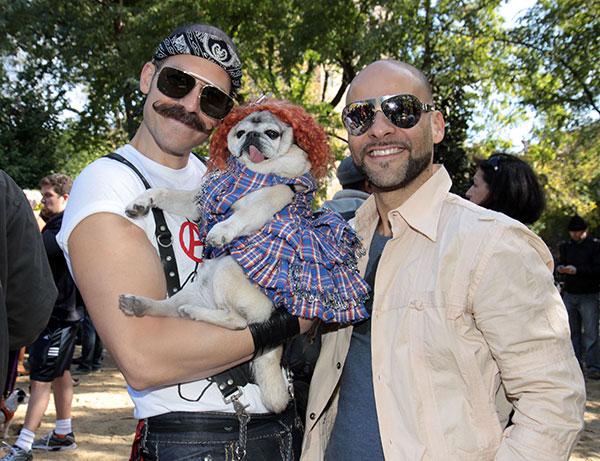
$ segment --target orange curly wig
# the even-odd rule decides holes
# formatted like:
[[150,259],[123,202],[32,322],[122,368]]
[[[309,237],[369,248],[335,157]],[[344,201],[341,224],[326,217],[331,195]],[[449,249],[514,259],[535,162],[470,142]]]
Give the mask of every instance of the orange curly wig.
[[333,157],[329,147],[327,136],[324,130],[305,109],[288,101],[271,99],[259,104],[253,104],[235,107],[223,121],[212,137],[210,144],[210,155],[209,170],[226,169],[227,159],[230,155],[228,148],[227,135],[236,124],[250,114],[259,111],[269,111],[293,128],[295,144],[307,153],[311,166],[311,173],[318,179],[324,177],[333,162]]

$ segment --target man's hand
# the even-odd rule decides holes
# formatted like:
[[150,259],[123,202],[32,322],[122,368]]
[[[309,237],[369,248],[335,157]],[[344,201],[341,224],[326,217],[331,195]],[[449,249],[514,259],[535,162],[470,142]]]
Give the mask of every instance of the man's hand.
[[561,265],[557,267],[557,272],[561,274],[575,275],[577,271],[575,266],[571,265],[566,266]]

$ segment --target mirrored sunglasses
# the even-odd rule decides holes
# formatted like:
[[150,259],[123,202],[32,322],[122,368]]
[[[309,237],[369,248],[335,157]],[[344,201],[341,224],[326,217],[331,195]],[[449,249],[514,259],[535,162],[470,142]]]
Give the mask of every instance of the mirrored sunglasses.
[[234,105],[234,101],[229,95],[214,84],[205,78],[190,72],[170,67],[163,67],[160,71],[157,80],[157,87],[161,93],[170,98],[177,99],[181,99],[191,92],[199,82],[204,83],[199,96],[199,101],[200,110],[208,116],[217,119],[222,119],[230,112]]
[[416,97],[410,94],[386,95],[378,98],[358,101],[349,104],[342,110],[342,119],[343,123],[350,135],[357,136],[364,134],[374,123],[376,112],[380,109],[386,117],[391,123],[400,128],[406,129],[414,127],[419,121],[423,112],[430,112],[435,110],[434,106],[429,104],[423,103]]

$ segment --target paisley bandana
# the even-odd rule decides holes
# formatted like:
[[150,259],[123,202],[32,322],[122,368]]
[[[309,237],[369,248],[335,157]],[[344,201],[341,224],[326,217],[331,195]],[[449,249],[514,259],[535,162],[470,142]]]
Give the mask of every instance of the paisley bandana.
[[156,49],[153,57],[153,61],[159,61],[173,55],[186,54],[197,56],[208,60],[218,65],[226,71],[231,79],[232,93],[235,94],[241,86],[242,66],[234,44],[230,38],[221,30],[213,26],[202,24],[193,24],[178,28],[160,43]]

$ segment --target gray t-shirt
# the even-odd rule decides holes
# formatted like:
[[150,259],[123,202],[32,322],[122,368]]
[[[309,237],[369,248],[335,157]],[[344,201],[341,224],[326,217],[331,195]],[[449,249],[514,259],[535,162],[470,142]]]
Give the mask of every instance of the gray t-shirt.
[[[346,460],[344,461],[384,460],[374,396],[372,376],[371,341],[371,323],[370,318],[354,326],[349,350],[341,378],[338,411],[332,432],[324,458],[329,461]],[[375,232],[369,251],[369,257],[365,275],[365,279],[370,286],[374,287],[375,276],[377,268],[384,246],[391,239]],[[370,314],[373,308],[374,288],[372,288],[366,307]]]

